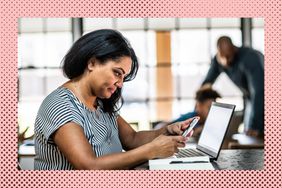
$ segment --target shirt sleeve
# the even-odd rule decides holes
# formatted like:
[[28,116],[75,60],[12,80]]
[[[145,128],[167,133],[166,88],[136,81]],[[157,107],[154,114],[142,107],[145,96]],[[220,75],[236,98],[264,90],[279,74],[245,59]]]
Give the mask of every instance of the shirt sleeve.
[[51,135],[56,131],[62,126],[70,122],[73,122],[83,127],[83,119],[81,116],[74,107],[72,107],[66,99],[62,98],[58,95],[57,97],[45,100],[39,111],[38,115],[41,121],[40,125],[41,123],[42,132],[47,142],[52,143],[53,141]]
[[181,116],[174,120],[169,123],[170,124],[176,123],[177,122],[186,120],[195,116],[197,116],[197,113],[195,112],[189,112],[185,114],[182,114]]
[[211,62],[211,64],[207,74],[202,84],[203,85],[207,83],[213,84],[217,78],[220,74],[221,72],[220,67],[216,59],[216,57],[214,57]]

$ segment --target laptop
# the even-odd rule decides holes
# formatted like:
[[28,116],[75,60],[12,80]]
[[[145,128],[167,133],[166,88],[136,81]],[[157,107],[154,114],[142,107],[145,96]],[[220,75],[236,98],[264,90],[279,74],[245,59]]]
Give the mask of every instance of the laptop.
[[226,134],[232,118],[235,109],[235,105],[213,102],[210,109],[201,134],[198,141],[196,148],[192,148],[182,149],[176,154],[174,158],[200,157],[205,156],[209,157],[210,161],[217,160],[223,143],[224,138]]

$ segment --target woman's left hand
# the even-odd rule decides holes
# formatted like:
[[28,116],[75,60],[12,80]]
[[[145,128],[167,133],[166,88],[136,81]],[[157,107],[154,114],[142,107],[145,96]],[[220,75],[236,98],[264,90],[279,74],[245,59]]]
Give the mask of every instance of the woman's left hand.
[[[194,118],[190,118],[184,121],[174,123],[167,126],[166,127],[167,133],[170,135],[182,135],[185,129],[189,127],[190,124]],[[193,134],[193,129],[187,136],[188,138],[192,136]]]

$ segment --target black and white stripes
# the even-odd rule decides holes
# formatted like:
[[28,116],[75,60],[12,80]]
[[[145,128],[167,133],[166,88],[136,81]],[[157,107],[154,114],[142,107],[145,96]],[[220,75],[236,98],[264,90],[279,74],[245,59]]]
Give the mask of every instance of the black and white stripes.
[[34,168],[37,170],[70,170],[74,168],[67,160],[58,148],[52,139],[51,135],[63,125],[69,122],[74,122],[82,127],[85,135],[92,147],[98,157],[103,155],[122,151],[122,146],[119,139],[117,122],[116,119],[118,117],[103,112],[99,106],[96,111],[92,111],[86,107],[83,103],[81,103],[69,89],[63,87],[59,87],[45,98],[38,112],[35,124],[35,150],[36,154]]

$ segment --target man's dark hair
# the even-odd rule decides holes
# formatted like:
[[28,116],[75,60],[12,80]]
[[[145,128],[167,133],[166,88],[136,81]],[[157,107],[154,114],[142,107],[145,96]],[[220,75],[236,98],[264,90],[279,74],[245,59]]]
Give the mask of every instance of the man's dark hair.
[[[134,79],[137,73],[138,69],[138,61],[134,51],[127,39],[119,32],[115,30],[104,29],[102,30],[97,30],[89,33],[83,36],[75,42],[66,55],[62,61],[62,67],[64,75],[69,79],[73,79],[78,77],[82,75],[87,67],[90,59],[94,58],[97,59],[100,64],[106,64],[110,60],[117,61],[123,57],[130,57],[132,61],[131,69],[129,74],[124,78],[124,82],[129,81]],[[116,112],[122,107],[123,101],[121,94],[121,88],[117,88],[115,92],[109,99],[105,99],[97,98],[98,105],[102,103],[102,107],[105,112],[112,114]]]
[[217,43],[217,47],[221,47],[221,45],[223,42],[227,43],[232,46],[233,46],[233,44],[232,39],[228,36],[222,36],[218,38]]
[[209,99],[211,99],[215,101],[217,98],[221,98],[220,94],[216,91],[214,90],[210,87],[202,87],[204,88],[200,88],[196,93],[196,95],[195,99],[200,102],[203,102]]

